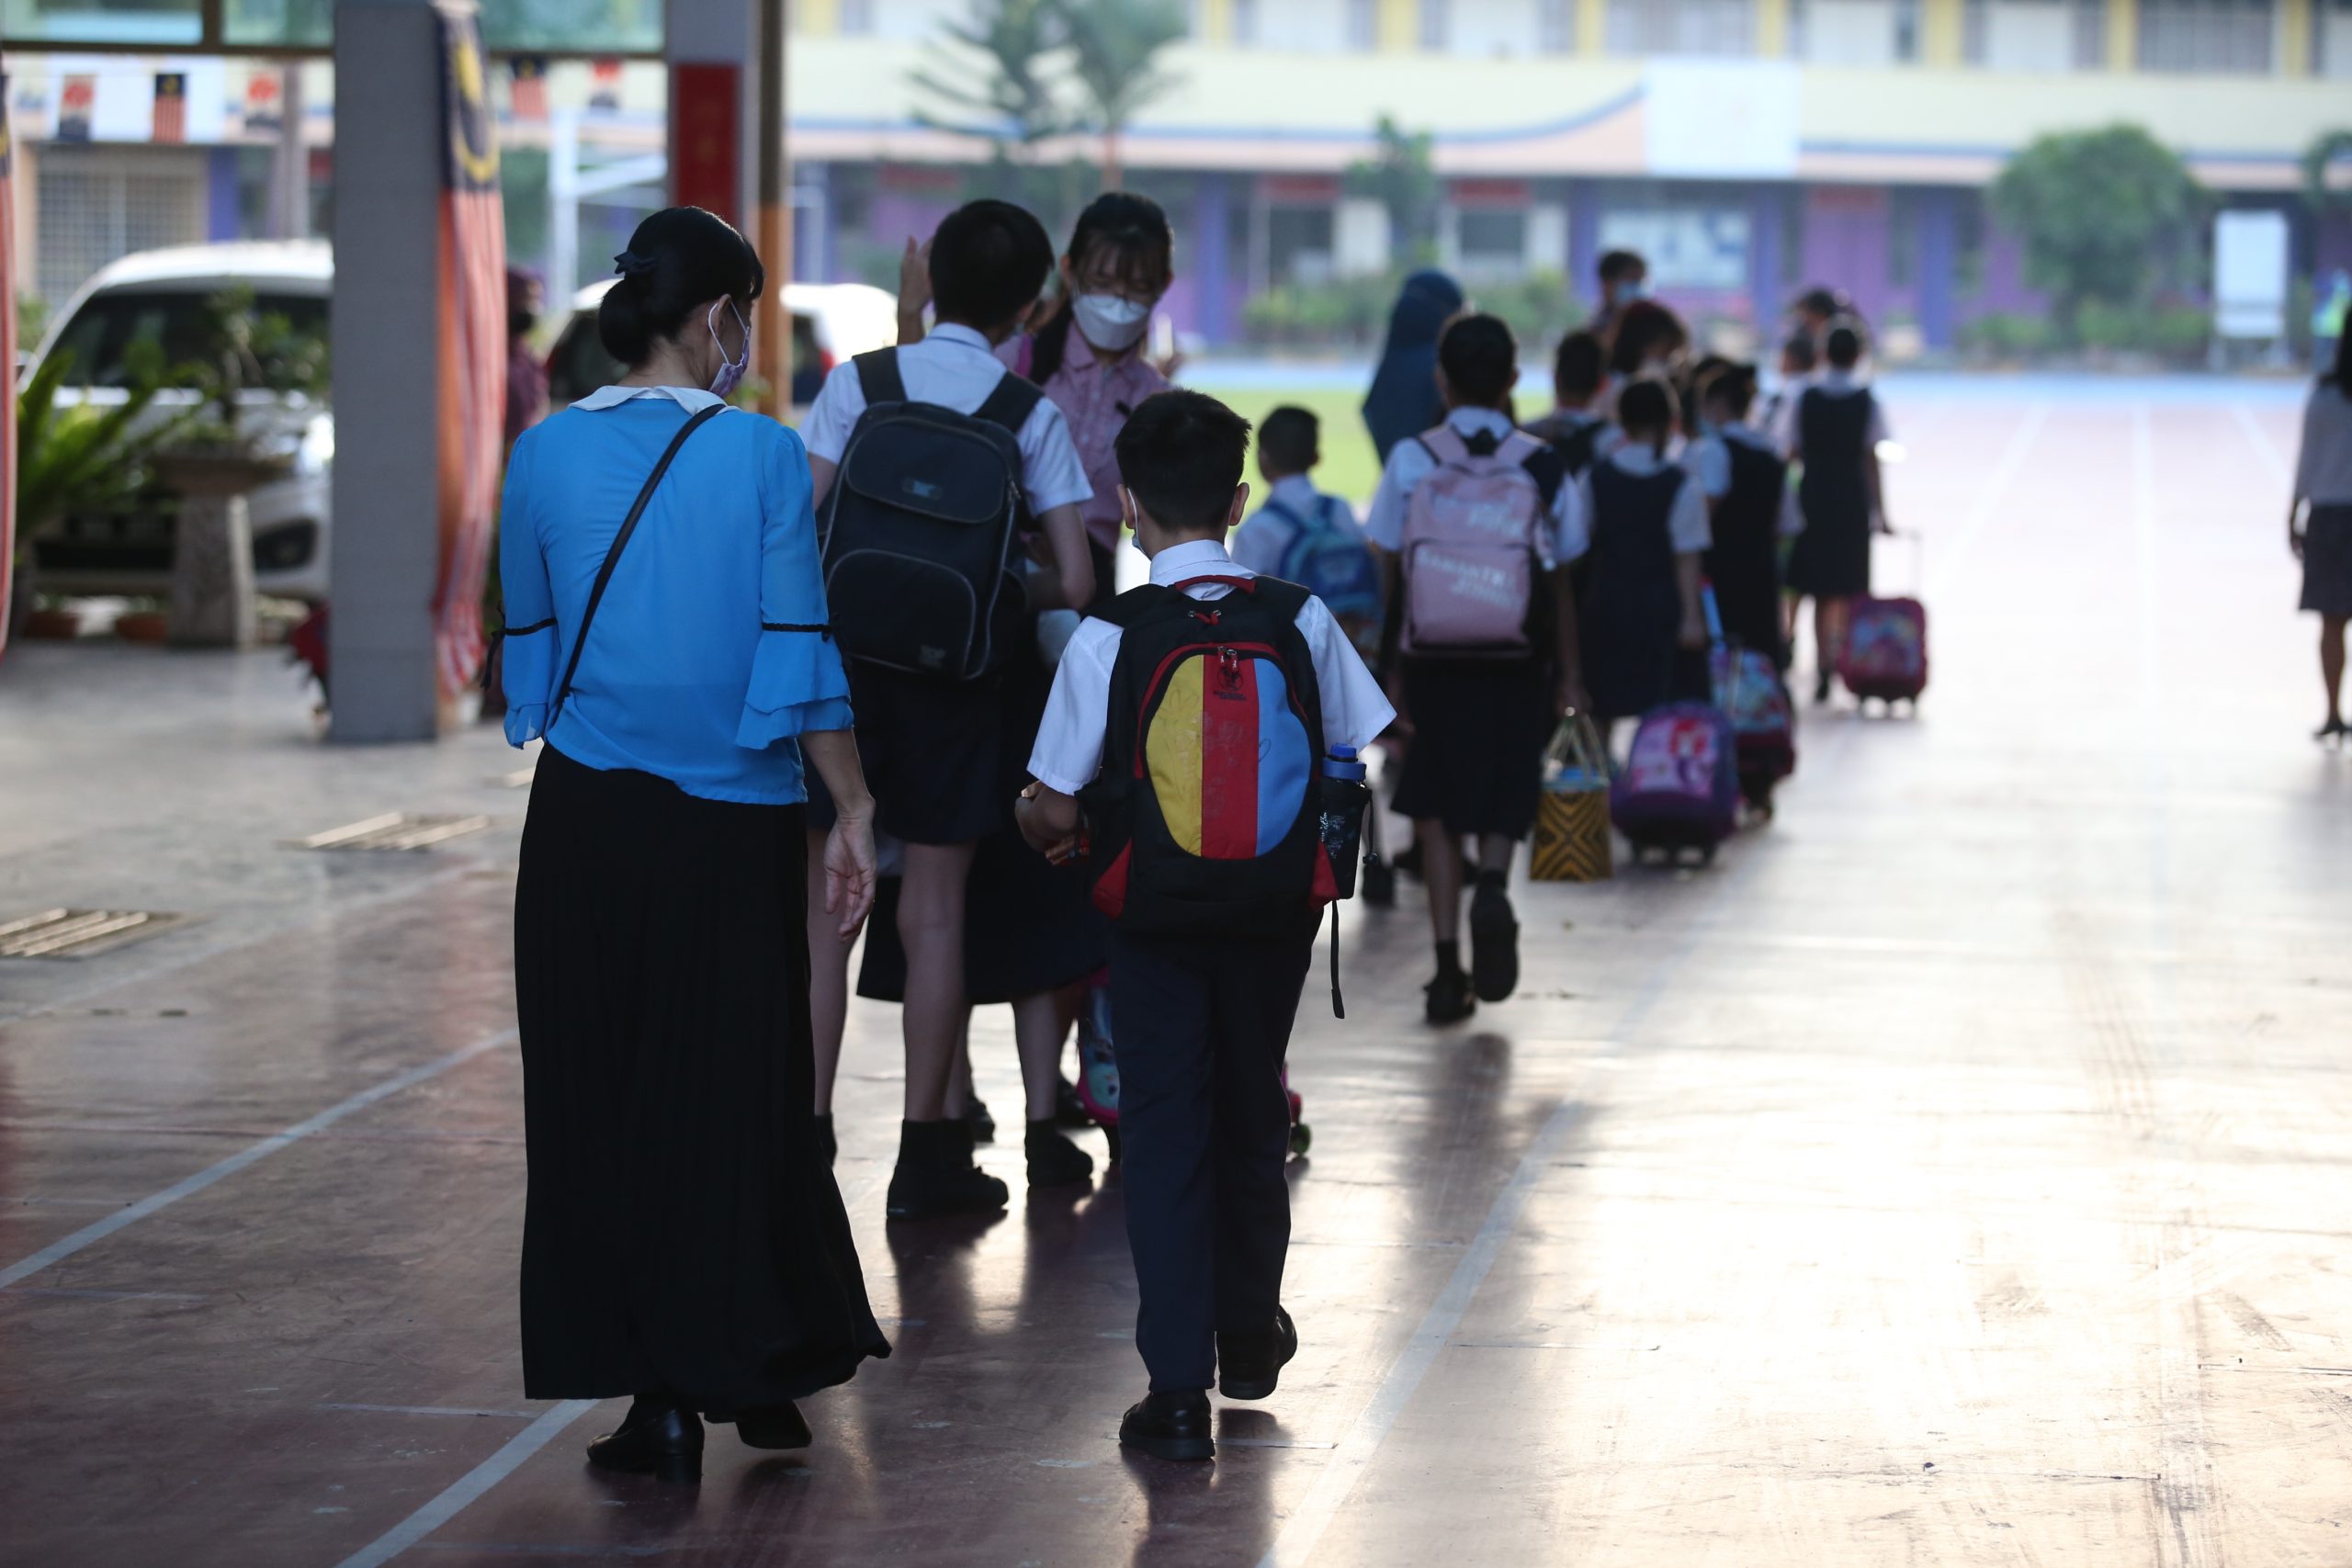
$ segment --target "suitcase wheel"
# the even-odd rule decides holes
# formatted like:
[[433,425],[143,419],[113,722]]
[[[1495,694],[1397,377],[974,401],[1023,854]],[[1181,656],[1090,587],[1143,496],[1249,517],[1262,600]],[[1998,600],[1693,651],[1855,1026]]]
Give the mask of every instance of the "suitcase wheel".
[[1311,1128],[1307,1124],[1301,1122],[1293,1124],[1289,1135],[1289,1150],[1292,1155],[1302,1156],[1307,1154],[1312,1141]]

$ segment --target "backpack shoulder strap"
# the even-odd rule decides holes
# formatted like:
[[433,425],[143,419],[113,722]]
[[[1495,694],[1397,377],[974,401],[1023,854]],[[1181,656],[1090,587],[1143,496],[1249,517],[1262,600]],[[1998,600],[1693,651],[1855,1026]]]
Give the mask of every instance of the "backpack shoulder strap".
[[1125,631],[1131,628],[1167,606],[1167,600],[1178,592],[1157,584],[1145,583],[1121,592],[1107,603],[1092,607],[1088,614]]
[[1295,535],[1303,535],[1309,531],[1312,525],[1309,521],[1285,503],[1270,495],[1261,504],[1261,512],[1271,513],[1291,525]]
[[1468,455],[1468,448],[1461,436],[1450,425],[1442,423],[1417,438],[1439,465],[1463,461]]
[[997,424],[1017,437],[1044,394],[1037,384],[1008,370],[1000,378],[987,398],[974,412],[973,417],[982,422]]
[[618,561],[656,489],[683,446],[700,428],[728,409],[723,401],[706,408],[689,417],[672,438],[635,498],[598,570],[571,645],[564,673],[551,703],[542,733],[551,730],[568,698],[593,621]]
[[1313,594],[1304,586],[1275,577],[1261,576],[1255,579],[1254,597],[1264,609],[1282,617],[1285,623],[1295,621]]
[[905,402],[908,398],[898,359],[898,348],[892,346],[872,350],[854,356],[853,361],[867,404]]

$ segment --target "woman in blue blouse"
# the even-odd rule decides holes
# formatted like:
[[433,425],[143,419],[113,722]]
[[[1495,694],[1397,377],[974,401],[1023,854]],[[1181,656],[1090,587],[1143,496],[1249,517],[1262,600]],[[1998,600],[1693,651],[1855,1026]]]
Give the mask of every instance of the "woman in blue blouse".
[[[874,880],[872,807],[853,739],[845,673],[827,630],[808,463],[799,437],[772,421],[722,406],[749,357],[745,314],[763,287],[763,267],[741,233],[709,212],[684,207],[655,214],[638,227],[600,312],[601,337],[628,375],[522,435],[511,457],[502,518],[508,740],[544,739],[522,845],[514,938],[530,1176],[521,1282],[526,1393],[534,1398],[636,1396],[627,1420],[588,1450],[595,1464],[685,1481],[699,1476],[706,1419],[732,1423],[754,1448],[801,1448],[810,1436],[791,1401],[851,1377],[863,1359],[889,1352],[869,1308],[843,1206],[813,1129],[802,759],[814,764],[841,812],[825,847],[826,907],[850,942],[870,908]],[[633,504],[683,430],[704,412],[651,491],[599,597],[595,584]]]

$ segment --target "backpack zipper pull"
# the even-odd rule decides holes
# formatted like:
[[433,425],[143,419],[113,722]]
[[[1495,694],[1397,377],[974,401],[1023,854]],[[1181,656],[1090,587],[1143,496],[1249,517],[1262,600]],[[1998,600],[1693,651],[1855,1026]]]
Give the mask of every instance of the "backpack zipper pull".
[[1238,689],[1239,685],[1240,654],[1233,648],[1228,646],[1218,649],[1218,657],[1221,678],[1227,689]]

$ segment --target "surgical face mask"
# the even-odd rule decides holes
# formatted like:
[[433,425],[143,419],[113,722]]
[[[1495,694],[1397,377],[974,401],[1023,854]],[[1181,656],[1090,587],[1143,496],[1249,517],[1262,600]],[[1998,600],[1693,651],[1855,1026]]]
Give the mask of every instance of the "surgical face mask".
[[1611,304],[1621,305],[1648,299],[1650,291],[1646,280],[1622,280],[1611,286],[1609,291]]
[[1088,343],[1098,348],[1120,353],[1142,339],[1152,310],[1152,304],[1131,300],[1116,295],[1099,293],[1077,294],[1072,302],[1076,323]]
[[[747,370],[749,356],[749,338],[748,328],[731,300],[722,300],[713,306],[707,321],[707,325],[720,354],[721,367],[709,384],[709,390],[723,400],[729,398],[740,385]],[[717,328],[718,312],[722,305],[733,315],[743,347],[739,356],[729,359]]]

